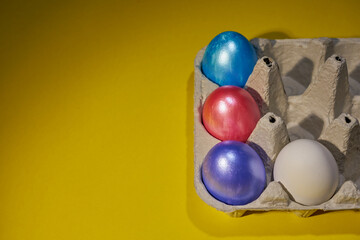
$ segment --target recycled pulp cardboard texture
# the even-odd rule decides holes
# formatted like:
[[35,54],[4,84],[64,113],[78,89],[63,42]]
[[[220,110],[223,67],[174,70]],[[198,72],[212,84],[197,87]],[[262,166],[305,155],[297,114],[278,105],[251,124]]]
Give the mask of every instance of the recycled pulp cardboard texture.
[[[257,151],[265,164],[267,179],[267,187],[257,200],[246,205],[233,206],[222,203],[211,196],[207,191],[201,179],[201,168],[202,162],[208,151],[219,141],[207,133],[201,122],[201,108],[207,96],[219,86],[212,82],[203,75],[201,69],[201,63],[206,47],[199,51],[195,60],[194,127],[194,182],[197,193],[207,204],[233,216],[240,216],[248,210],[262,211],[277,210],[283,210],[292,211],[300,216],[308,217],[317,210],[325,210],[360,209],[360,128],[358,120],[360,116],[360,39],[338,39],[320,38],[318,39],[271,40],[265,39],[255,39],[251,41],[257,52],[259,59],[245,87],[255,99],[262,113],[262,117],[248,140],[248,144]],[[304,138],[317,140],[327,147],[333,154],[339,166],[340,182],[336,193],[330,200],[322,204],[314,206],[304,206],[293,201],[280,183],[272,181],[272,171],[275,159],[280,150],[289,142],[300,138]]]

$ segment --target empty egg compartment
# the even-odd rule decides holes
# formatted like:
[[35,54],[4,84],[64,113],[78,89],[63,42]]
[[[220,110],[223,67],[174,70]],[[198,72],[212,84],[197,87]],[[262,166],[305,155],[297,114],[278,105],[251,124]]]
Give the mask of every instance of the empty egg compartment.
[[[246,205],[233,206],[225,204],[212,197],[207,191],[201,179],[201,168],[202,162],[209,150],[220,141],[211,136],[201,123],[201,108],[207,96],[219,86],[208,79],[202,74],[201,63],[206,47],[198,51],[195,61],[194,120],[194,182],[197,193],[208,205],[236,217],[242,216],[246,211],[264,211],[277,210],[292,211],[301,217],[308,217],[318,210],[329,211],[351,209],[360,209],[360,128],[358,119],[360,118],[360,39],[341,39],[319,38],[317,39],[286,39],[282,40],[254,39],[250,41],[255,48],[259,59],[245,87],[250,94],[254,97],[262,113],[262,117],[248,140],[248,144],[259,154],[264,163],[267,176],[267,186],[258,199]],[[340,180],[339,186],[333,197],[326,202],[315,206],[305,206],[295,202],[279,182],[272,181],[272,174],[274,162],[281,149],[289,142],[301,138],[317,140],[330,150],[337,162],[339,168]]]

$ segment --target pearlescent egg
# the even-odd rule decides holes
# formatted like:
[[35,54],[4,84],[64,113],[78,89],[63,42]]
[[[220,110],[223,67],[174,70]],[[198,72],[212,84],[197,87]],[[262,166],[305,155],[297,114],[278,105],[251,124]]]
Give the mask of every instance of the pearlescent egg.
[[299,203],[305,205],[318,205],[330,199],[335,192],[338,185],[339,179],[338,166],[333,156],[327,148],[317,141],[305,139],[298,139],[288,144],[281,150],[276,159],[274,166],[274,180],[281,183],[286,189],[294,200]]
[[253,47],[247,39],[242,35],[236,32],[228,31],[218,35],[210,42],[205,51],[202,63],[202,70],[205,76],[212,81],[221,86],[228,85],[233,85],[241,87],[244,87],[257,61],[257,56]]
[[246,90],[236,86],[223,86],[216,89],[207,97],[202,110],[202,121],[207,131],[213,136],[221,140],[234,140],[244,142],[246,141],[254,129],[261,116],[258,106],[252,96]]
[[220,201],[230,205],[244,205],[253,201],[259,197],[266,185],[266,177],[265,168],[261,159],[257,153],[251,147],[244,143],[236,141],[224,141],[217,144],[209,151],[204,160],[201,170],[203,183],[210,194]]

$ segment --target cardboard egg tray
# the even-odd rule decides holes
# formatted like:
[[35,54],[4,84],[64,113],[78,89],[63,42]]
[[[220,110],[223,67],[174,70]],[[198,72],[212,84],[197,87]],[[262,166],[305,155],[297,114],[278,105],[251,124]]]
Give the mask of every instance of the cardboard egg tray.
[[[288,39],[282,40],[254,39],[250,41],[255,48],[259,59],[252,73],[249,78],[245,88],[255,99],[262,113],[262,117],[248,140],[248,144],[258,153],[264,162],[267,178],[267,186],[258,199],[246,205],[233,206],[220,202],[209,194],[204,185],[201,178],[201,165],[206,155],[211,148],[220,141],[211,136],[203,126],[201,118],[201,110],[206,97],[219,86],[212,82],[203,75],[201,69],[201,63],[206,47],[199,51],[195,60],[194,121],[194,182],[197,193],[208,205],[236,217],[242,216],[246,211],[266,211],[275,210],[292,211],[301,217],[308,217],[318,210],[328,211],[341,210],[360,210],[360,129],[359,125],[360,113],[360,39],[339,39],[320,38],[316,39]],[[280,150],[290,141],[300,138],[318,140],[331,151],[337,162],[339,168],[340,180],[338,188],[331,199],[319,205],[313,206],[305,206],[294,201],[280,183],[273,181],[272,174],[274,162]]]

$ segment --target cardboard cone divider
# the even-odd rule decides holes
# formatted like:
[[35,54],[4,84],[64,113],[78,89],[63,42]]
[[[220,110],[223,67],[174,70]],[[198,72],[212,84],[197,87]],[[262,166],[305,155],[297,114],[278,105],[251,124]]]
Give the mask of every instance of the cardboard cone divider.
[[[267,211],[274,210],[291,211],[302,217],[309,217],[318,210],[328,211],[343,210],[360,210],[360,128],[358,119],[360,119],[360,39],[353,38],[341,39],[320,38],[316,39],[293,39],[273,40],[256,38],[250,41],[258,53],[258,61],[244,88],[253,96],[259,107],[262,117],[248,140],[248,144],[259,154],[265,165],[267,180],[267,185],[262,194],[254,201],[248,204],[235,206],[222,203],[210,195],[203,184],[201,177],[201,165],[206,155],[211,148],[220,141],[209,134],[203,126],[201,118],[201,110],[207,96],[219,86],[205,77],[201,70],[201,63],[206,47],[199,51],[195,60],[194,116],[194,182],[196,190],[201,199],[211,206],[234,217],[240,217],[247,211]],[[337,190],[331,199],[319,205],[313,206],[305,206],[294,201],[281,184],[272,180],[272,173],[275,160],[281,149],[289,142],[301,138],[317,140],[330,150],[337,162],[339,168],[340,180]]]

